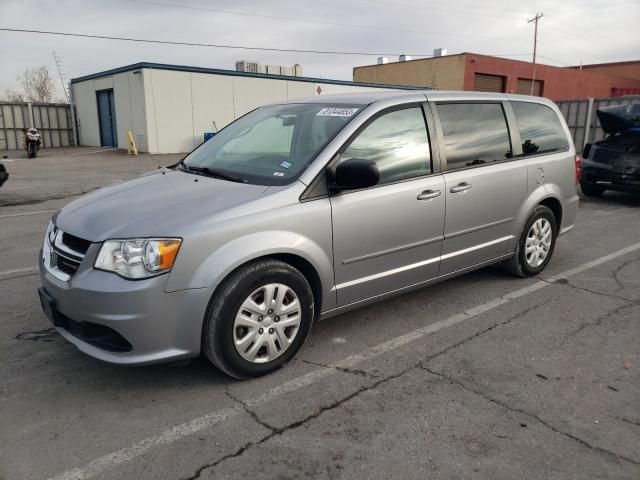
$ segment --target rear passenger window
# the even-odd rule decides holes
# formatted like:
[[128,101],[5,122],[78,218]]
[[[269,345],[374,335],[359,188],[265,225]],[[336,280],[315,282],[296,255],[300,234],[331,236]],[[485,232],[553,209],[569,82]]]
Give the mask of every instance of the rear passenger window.
[[501,161],[512,157],[512,150],[505,116],[501,104],[495,103],[488,104],[474,103],[465,104],[457,103],[453,104],[437,104],[437,110],[444,137],[444,147],[447,164],[447,170],[452,170]]
[[512,106],[515,114],[522,143],[523,154],[528,155],[546,153],[561,150],[565,150],[569,148],[569,144],[563,128],[557,115],[552,109],[544,105],[525,102],[512,102]]
[[380,184],[392,182],[427,174],[431,172],[430,152],[426,127],[422,109],[418,107],[412,107],[384,114],[376,119],[364,129],[346,149],[341,156],[342,160],[357,158],[374,161],[377,165],[380,176]]

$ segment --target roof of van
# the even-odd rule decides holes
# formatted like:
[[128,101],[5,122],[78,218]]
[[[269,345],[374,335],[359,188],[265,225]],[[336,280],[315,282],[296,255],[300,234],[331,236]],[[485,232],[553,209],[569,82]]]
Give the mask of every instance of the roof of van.
[[548,104],[552,104],[552,101],[542,97],[512,94],[468,91],[401,90],[385,90],[381,91],[374,91],[326,95],[320,95],[312,97],[302,98],[283,103],[315,103],[368,105],[379,101],[413,99],[417,101],[421,98],[425,98],[431,101],[509,101],[527,101]]

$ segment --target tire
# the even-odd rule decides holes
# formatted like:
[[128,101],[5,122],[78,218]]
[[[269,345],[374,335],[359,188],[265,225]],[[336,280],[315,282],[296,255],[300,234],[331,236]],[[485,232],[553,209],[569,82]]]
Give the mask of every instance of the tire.
[[583,194],[589,197],[599,197],[603,195],[605,188],[597,185],[591,184],[584,182],[580,182],[580,186]]
[[[202,350],[211,363],[229,376],[239,379],[244,379],[264,375],[278,369],[293,357],[301,347],[309,334],[314,318],[314,298],[310,285],[302,273],[285,262],[273,259],[264,259],[242,267],[225,279],[211,299],[206,313],[202,336]],[[272,305],[275,312],[267,315],[267,308],[264,295],[268,288],[275,286],[273,297],[280,301],[280,292],[284,292],[288,297],[280,302],[274,300]],[[279,303],[283,303],[283,309],[296,307],[295,296],[300,317],[293,315],[293,310],[280,314],[292,317],[282,320],[277,316]],[[236,343],[252,336],[256,339],[253,343],[243,343],[241,347],[236,347]],[[245,327],[237,324],[237,317],[244,323],[250,315],[251,327]],[[297,320],[299,323],[297,327],[281,327]],[[257,308],[264,303],[264,310],[259,318]],[[252,348],[260,343],[264,345],[254,352]],[[283,347],[281,352],[274,356],[277,347]],[[251,311],[240,309],[250,304]],[[254,362],[248,359],[252,354],[256,354]],[[251,298],[256,303],[246,303]],[[292,335],[288,339],[282,335]],[[290,304],[286,305],[287,298]]]
[[[557,237],[558,228],[555,216],[549,208],[540,204],[534,210],[525,224],[523,231],[518,241],[514,255],[502,265],[510,273],[519,277],[529,277],[537,275],[545,269],[553,254]],[[546,255],[541,263],[532,265],[528,260],[526,249],[528,240],[537,242],[536,238],[530,236],[534,225],[539,221],[541,222],[537,225],[546,225],[546,221],[550,227],[551,235],[550,241],[547,247]]]

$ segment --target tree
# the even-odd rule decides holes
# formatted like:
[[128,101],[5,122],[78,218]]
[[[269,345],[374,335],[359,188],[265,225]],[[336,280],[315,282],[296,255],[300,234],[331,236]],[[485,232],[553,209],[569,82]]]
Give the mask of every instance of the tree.
[[21,91],[17,92],[8,90],[5,95],[11,100],[37,102],[50,102],[54,99],[55,87],[54,82],[49,73],[47,66],[44,65],[39,67],[27,67],[22,74],[16,78]]
[[26,101],[25,96],[21,93],[11,89],[6,89],[5,91],[5,95],[4,95],[6,99],[7,100],[11,102],[22,102]]

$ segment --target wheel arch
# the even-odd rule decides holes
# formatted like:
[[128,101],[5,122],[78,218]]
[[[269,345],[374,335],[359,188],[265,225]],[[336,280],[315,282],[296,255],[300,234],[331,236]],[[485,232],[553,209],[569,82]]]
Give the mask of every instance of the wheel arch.
[[513,244],[514,248],[516,243],[520,236],[527,220],[538,205],[543,205],[551,209],[556,219],[558,231],[560,232],[563,218],[563,208],[561,198],[563,198],[561,189],[556,184],[548,183],[540,186],[531,193],[523,204],[515,220],[513,232],[514,240]]

